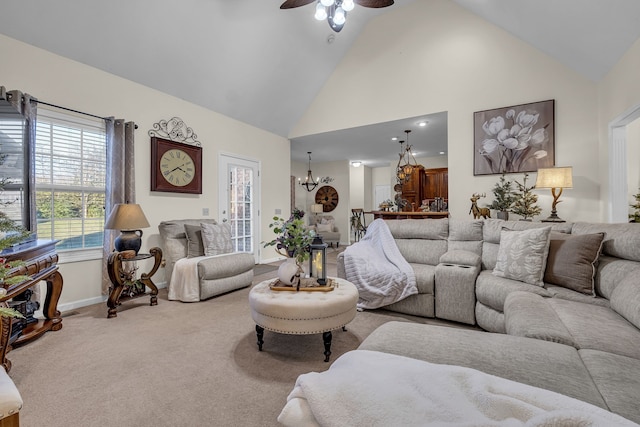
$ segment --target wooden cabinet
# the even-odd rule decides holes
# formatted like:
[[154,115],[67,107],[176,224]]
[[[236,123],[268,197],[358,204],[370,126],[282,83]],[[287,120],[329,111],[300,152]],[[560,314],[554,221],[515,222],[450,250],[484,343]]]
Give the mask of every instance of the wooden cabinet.
[[424,169],[422,177],[422,195],[423,199],[432,199],[440,197],[448,201],[448,168],[436,168],[434,169]]
[[404,211],[417,211],[421,205],[423,200],[429,200],[430,204],[436,198],[442,198],[446,204],[448,201],[448,168],[442,168],[426,169],[421,166],[413,172],[410,180],[402,185],[402,197],[409,202]]
[[408,203],[403,210],[406,211],[412,211],[416,210],[420,207],[422,200],[422,189],[421,178],[424,172],[424,167],[420,165],[414,169],[411,175],[410,180],[402,184],[402,198],[408,201]]

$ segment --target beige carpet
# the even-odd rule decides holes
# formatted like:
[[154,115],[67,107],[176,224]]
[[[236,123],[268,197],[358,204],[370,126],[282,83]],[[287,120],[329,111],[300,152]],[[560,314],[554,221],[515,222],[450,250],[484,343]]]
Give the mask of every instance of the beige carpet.
[[[65,315],[62,330],[48,333],[36,341],[10,352],[8,357],[14,363],[10,373],[25,402],[20,417],[23,427],[91,426],[278,426],[276,419],[299,374],[326,370],[331,364],[323,362],[323,345],[321,335],[297,336],[265,332],[264,352],[257,351],[255,331],[247,303],[249,290],[247,288],[197,303],[167,301],[166,290],[161,290],[158,306],[148,307],[148,297],[123,303],[116,318],[108,319],[106,303],[83,308]],[[401,320],[443,324],[439,321],[404,316],[384,311],[359,312],[346,331],[334,331],[331,361],[348,351],[355,349],[366,336],[378,326],[390,320]],[[256,277],[253,284],[276,275],[274,271]],[[335,273],[335,251],[328,271]]]

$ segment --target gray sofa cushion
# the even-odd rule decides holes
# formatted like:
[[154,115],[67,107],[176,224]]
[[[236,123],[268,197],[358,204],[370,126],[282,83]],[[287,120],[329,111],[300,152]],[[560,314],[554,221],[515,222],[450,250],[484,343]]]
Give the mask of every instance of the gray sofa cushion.
[[171,220],[161,222],[158,227],[162,242],[163,255],[166,260],[165,273],[165,279],[167,282],[170,280],[175,262],[179,259],[187,257],[187,241],[185,229],[185,224],[190,224],[199,228],[201,223],[205,223],[216,224],[217,222],[213,219],[186,219],[182,220]]
[[392,234],[395,239],[416,239],[439,240],[447,240],[449,232],[449,220],[445,218],[443,219],[414,219],[392,220],[385,220]]
[[433,265],[410,263],[415,275],[416,280],[416,284],[419,293],[424,294],[434,294],[435,270],[435,266]]
[[201,223],[201,233],[204,250],[204,255],[207,256],[219,255],[233,252],[231,227],[229,223],[219,224],[213,224]]
[[204,246],[202,236],[201,226],[199,225],[184,224],[186,238],[187,240],[187,257],[190,258],[204,256],[205,254]]
[[551,226],[519,231],[509,230],[505,228],[501,231],[500,243],[496,265],[493,271],[494,275],[521,281],[532,285],[543,286],[544,284],[542,279],[544,274],[549,248]]
[[557,392],[579,399],[603,408],[607,407],[580,358],[575,348],[561,344],[508,335],[446,327],[393,321],[385,324],[378,328],[361,343],[359,349],[379,351],[406,356],[435,363],[464,366],[504,378]]
[[541,287],[510,279],[495,276],[489,271],[481,271],[476,281],[476,297],[478,301],[500,312],[504,312],[504,303],[508,294],[518,290],[535,293],[549,298],[551,295],[547,290]]
[[569,345],[575,347],[575,343],[571,335],[559,317],[544,297],[528,292],[517,291],[509,294],[506,299],[505,304],[505,325],[507,333],[511,335],[527,337]]
[[580,235],[600,232],[604,232],[605,236],[603,244],[603,254],[632,261],[640,262],[640,245],[637,244],[640,240],[640,225],[631,223],[623,224],[589,223],[578,222],[573,225],[571,233]]
[[630,357],[640,359],[640,331],[610,308],[570,301],[558,298],[552,298],[547,301],[561,319],[573,338],[577,348],[598,350]]
[[596,295],[610,299],[613,292],[619,283],[629,274],[635,270],[640,269],[640,262],[633,261],[611,257],[606,255],[601,255],[598,262],[598,266],[595,279]]
[[580,350],[579,355],[610,410],[640,424],[640,360],[595,350]]
[[545,287],[550,294],[555,298],[560,298],[572,301],[581,302],[586,304],[590,304],[597,305],[604,307],[610,307],[609,300],[601,297],[596,297],[589,295],[583,294],[563,287],[552,285],[545,284]]
[[614,290],[611,296],[610,304],[612,309],[622,316],[638,328],[640,328],[640,270],[636,270],[626,276],[618,286]]
[[544,274],[544,282],[565,287],[584,294],[595,295],[594,281],[595,271],[595,266],[599,257],[605,233],[598,233],[579,235],[571,235],[563,233],[552,232],[550,242],[546,268]]

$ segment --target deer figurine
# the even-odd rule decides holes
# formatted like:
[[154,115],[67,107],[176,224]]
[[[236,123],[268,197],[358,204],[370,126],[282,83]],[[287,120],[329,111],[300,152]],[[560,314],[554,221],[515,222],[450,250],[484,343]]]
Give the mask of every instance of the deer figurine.
[[484,192],[482,195],[474,193],[470,199],[472,203],[471,208],[469,214],[473,213],[474,219],[479,219],[480,217],[487,218],[491,218],[490,212],[490,208],[478,208],[477,201],[481,198],[486,197],[486,194]]

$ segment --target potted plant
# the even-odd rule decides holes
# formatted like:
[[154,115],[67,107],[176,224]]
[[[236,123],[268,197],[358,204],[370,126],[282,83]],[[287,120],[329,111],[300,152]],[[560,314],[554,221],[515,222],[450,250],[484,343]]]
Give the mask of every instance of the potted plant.
[[630,205],[630,207],[634,208],[634,212],[632,212],[629,216],[629,222],[636,223],[640,223],[640,193],[633,195],[634,199],[635,197],[635,203]]
[[263,247],[274,246],[277,253],[291,259],[293,263],[283,263],[280,267],[278,273],[279,279],[286,285],[298,285],[300,276],[303,271],[303,263],[309,259],[309,248],[315,236],[315,232],[305,226],[303,218],[304,212],[296,209],[288,220],[275,216],[272,223],[268,225],[278,236],[274,239],[265,243]]
[[538,198],[538,196],[530,191],[536,186],[527,187],[527,183],[528,173],[525,173],[522,185],[517,181],[514,180],[518,190],[514,195],[515,199],[512,205],[511,210],[512,213],[522,216],[522,220],[527,221],[531,221],[532,217],[540,214],[542,210],[536,203]]
[[509,211],[516,198],[513,193],[512,181],[506,180],[504,172],[498,181],[495,185],[492,190],[495,198],[488,208],[492,209],[497,211],[497,218],[499,219],[508,220],[509,216]]
[[[6,287],[24,282],[30,278],[28,275],[20,274],[16,274],[18,268],[24,265],[24,262],[19,260],[9,261],[4,257],[1,256],[2,251],[8,248],[24,241],[31,233],[23,227],[7,216],[5,212],[0,211],[0,298],[2,298],[7,294]],[[7,307],[5,303],[0,303],[0,317],[10,317],[25,318],[22,314],[15,309]],[[8,178],[0,178],[0,194],[4,191],[6,185],[10,182]],[[14,203],[14,200],[4,200],[0,202],[0,208]],[[4,163],[6,155],[0,155],[0,164]]]

